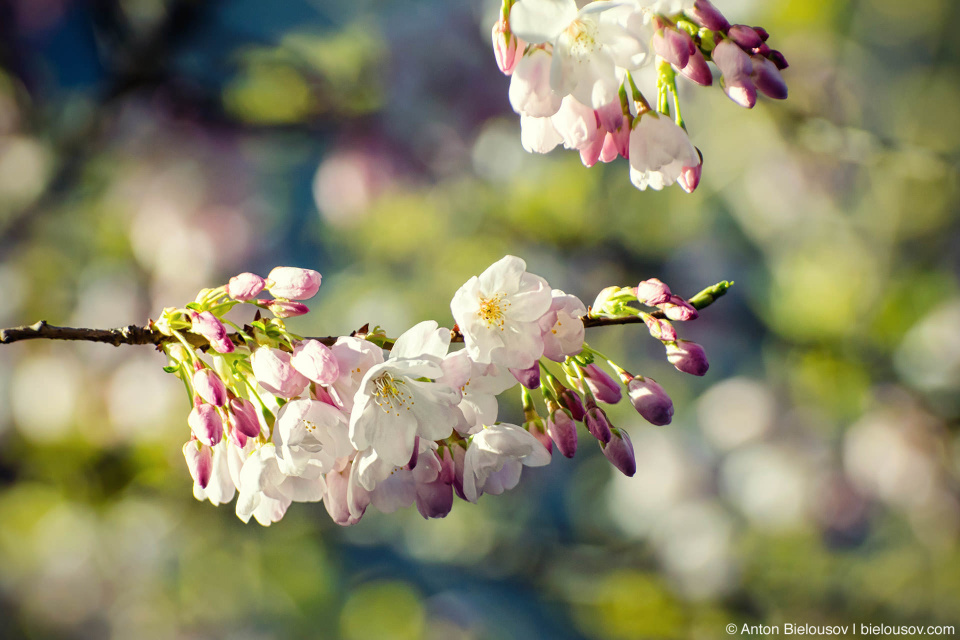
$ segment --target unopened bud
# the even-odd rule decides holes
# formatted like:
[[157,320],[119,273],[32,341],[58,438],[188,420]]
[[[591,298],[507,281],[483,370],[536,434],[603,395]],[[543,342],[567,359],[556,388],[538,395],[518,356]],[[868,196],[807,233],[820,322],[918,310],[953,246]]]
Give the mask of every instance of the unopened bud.
[[590,364],[583,367],[584,379],[588,388],[596,399],[607,404],[615,404],[621,400],[622,393],[620,384],[606,372],[594,364]]
[[510,373],[516,378],[521,385],[528,389],[536,389],[540,387],[540,366],[538,361],[531,366],[525,369],[509,369]]
[[339,376],[339,364],[331,349],[319,341],[309,339],[298,343],[294,349],[291,359],[291,364],[296,370],[307,378],[318,384],[329,385],[335,382]]
[[218,406],[223,406],[227,400],[227,391],[223,381],[212,369],[202,368],[195,372],[192,380],[195,392],[206,402],[212,405]]
[[307,314],[309,311],[308,307],[302,303],[298,302],[277,299],[267,301],[262,305],[266,308],[278,318],[286,318],[299,316]]
[[242,301],[246,301],[255,298],[265,287],[265,280],[261,277],[253,273],[245,272],[231,278],[227,286],[227,292],[230,297]]
[[767,55],[768,59],[774,63],[779,70],[785,70],[789,65],[786,59],[780,51],[776,50],[771,50]]
[[724,31],[730,27],[730,24],[720,11],[708,0],[695,0],[693,7],[685,12],[695,23],[701,26],[714,31]]
[[665,28],[657,30],[652,40],[652,44],[655,51],[661,58],[681,69],[686,66],[695,46],[689,35],[685,32],[670,28]]
[[788,88],[776,64],[770,60],[762,56],[757,55],[752,57],[753,67],[753,72],[751,77],[756,87],[760,92],[769,97],[775,99],[782,100],[788,98]]
[[685,340],[679,340],[675,342],[666,344],[667,359],[678,370],[692,375],[701,376],[705,375],[709,367],[709,364],[705,352],[701,346],[697,343]]
[[524,54],[526,43],[518,38],[510,31],[508,23],[501,17],[492,27],[492,43],[497,65],[505,75],[511,75]]
[[732,40],[726,39],[717,45],[713,53],[713,59],[722,73],[721,83],[725,92],[732,101],[746,108],[752,108],[756,102],[756,89],[750,77],[753,70],[753,65],[749,56]]
[[313,297],[317,292],[321,284],[321,274],[314,270],[291,267],[275,267],[268,276],[266,287],[275,297],[291,300],[304,300]]
[[222,421],[214,406],[207,404],[196,404],[188,416],[188,423],[193,433],[200,442],[209,446],[216,445],[222,439],[223,431]]
[[212,474],[212,452],[210,448],[201,444],[196,440],[191,440],[183,445],[183,452],[189,472],[195,483],[203,490],[207,487]]
[[669,319],[676,321],[690,321],[698,318],[699,314],[695,307],[694,307],[683,298],[675,295],[671,295],[669,300],[659,305],[658,305]]
[[547,432],[557,447],[561,454],[571,459],[575,454],[577,446],[577,433],[576,424],[570,416],[561,408],[556,408],[550,415],[547,422]]
[[581,397],[574,391],[568,388],[564,388],[559,395],[559,402],[564,408],[568,409],[574,420],[578,421],[582,421],[586,412]]
[[592,407],[587,411],[584,422],[587,428],[592,435],[600,441],[604,443],[609,442],[611,435],[610,423],[604,411],[598,407]]
[[669,287],[657,278],[652,278],[639,283],[636,289],[636,297],[639,302],[651,306],[657,306],[670,300],[672,293]]
[[635,408],[642,417],[653,425],[661,426],[669,424],[672,420],[674,409],[672,401],[660,385],[650,378],[637,377],[630,380],[627,385],[628,397]]
[[699,48],[696,48],[689,58],[687,65],[679,70],[682,75],[692,81],[702,86],[712,86],[713,77],[708,64]]
[[752,28],[748,26],[738,24],[730,27],[727,33],[728,37],[741,47],[741,48],[751,50],[758,48],[763,44],[763,40],[759,34]]
[[766,42],[769,38],[769,33],[762,27],[755,26],[751,28],[758,34],[762,41]]
[[677,338],[676,330],[668,320],[648,314],[644,314],[644,321],[648,328],[650,335],[654,338],[663,341],[675,341]]
[[546,428],[541,418],[538,417],[533,420],[525,422],[523,426],[532,435],[544,446],[547,451],[552,453],[553,446],[553,442],[546,430]]
[[260,385],[269,392],[284,398],[293,398],[300,395],[309,383],[308,379],[299,373],[291,364],[291,355],[279,350],[263,347],[255,350],[250,359],[254,375]]
[[697,148],[700,161],[695,167],[683,167],[677,181],[683,190],[688,193],[693,193],[699,184],[701,178],[703,163],[703,156],[701,151]]
[[230,353],[234,351],[235,346],[228,336],[226,329],[222,322],[209,311],[198,313],[194,311],[191,315],[192,324],[191,331],[201,335],[209,341],[213,349],[220,353]]
[[612,436],[609,442],[605,444],[601,443],[601,448],[605,456],[614,466],[628,477],[632,477],[636,472],[636,462],[634,450],[629,436],[626,431],[615,428],[611,428]]
[[228,418],[234,430],[242,434],[247,437],[256,437],[260,432],[261,428],[257,413],[256,407],[248,400],[241,398],[232,398],[228,404]]

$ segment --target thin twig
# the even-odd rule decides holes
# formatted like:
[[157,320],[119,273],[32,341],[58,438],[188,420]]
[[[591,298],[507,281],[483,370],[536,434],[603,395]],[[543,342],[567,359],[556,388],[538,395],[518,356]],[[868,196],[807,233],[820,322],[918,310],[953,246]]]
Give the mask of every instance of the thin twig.
[[[175,339],[150,326],[131,325],[123,328],[105,329],[93,329],[53,326],[42,320],[34,324],[0,330],[0,344],[9,344],[20,341],[38,339],[98,342],[116,345],[153,345],[158,346]],[[697,309],[704,309],[725,293],[732,283],[728,282],[721,282],[702,291],[687,301]],[[582,319],[585,328],[643,323],[643,318],[638,316],[618,318],[604,318],[588,315]],[[184,337],[192,344],[199,348],[208,346],[207,340],[199,335],[185,332]],[[338,336],[310,337],[329,346],[336,342]],[[455,329],[451,331],[451,342],[463,342],[462,333]],[[236,345],[243,346],[243,340],[236,334],[228,335]],[[383,347],[387,349],[392,348],[393,340],[383,340]],[[663,318],[663,311],[656,311],[649,314],[654,317]],[[366,334],[354,333],[361,336]]]

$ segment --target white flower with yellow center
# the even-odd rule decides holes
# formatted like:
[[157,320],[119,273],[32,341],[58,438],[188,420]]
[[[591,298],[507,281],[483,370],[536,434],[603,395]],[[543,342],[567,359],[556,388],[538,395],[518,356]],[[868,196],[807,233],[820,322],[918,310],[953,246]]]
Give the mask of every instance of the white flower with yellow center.
[[379,458],[394,466],[405,466],[412,456],[416,435],[431,441],[443,439],[450,435],[459,415],[456,407],[460,400],[460,391],[449,386],[431,381],[443,375],[440,363],[449,346],[450,330],[440,328],[435,321],[426,321],[416,325],[398,338],[385,362],[372,366],[365,374],[354,397],[349,426],[349,439],[359,452],[371,447]]
[[538,321],[551,305],[551,289],[543,278],[526,272],[526,263],[516,256],[506,256],[486,269],[479,277],[474,276],[457,291],[451,303],[451,311],[464,338],[466,349],[471,359],[478,364],[496,364],[504,367],[523,369],[532,366],[543,354],[544,345]]
[[633,71],[649,61],[649,43],[653,33],[636,17],[643,9],[640,5],[614,2],[603,0],[591,3],[578,10],[575,0],[518,0],[511,10],[510,19],[511,28],[517,36],[533,45],[548,43],[553,45],[550,85],[554,92],[561,97],[572,95],[583,104],[597,109],[617,100],[622,70]]

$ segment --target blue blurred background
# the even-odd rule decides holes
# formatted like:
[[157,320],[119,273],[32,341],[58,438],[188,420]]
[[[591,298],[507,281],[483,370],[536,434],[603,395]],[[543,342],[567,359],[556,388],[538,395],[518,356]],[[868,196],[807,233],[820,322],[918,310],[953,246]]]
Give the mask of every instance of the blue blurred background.
[[[683,85],[687,123],[706,160],[699,191],[637,192],[623,161],[586,170],[575,152],[526,155],[488,39],[498,6],[482,0],[283,0],[6,0],[0,17],[0,327],[34,322],[105,327],[139,324],[244,270],[265,274],[277,264],[317,268],[325,280],[309,316],[290,323],[302,335],[343,334],[371,321],[395,335],[422,318],[450,323],[448,301],[459,285],[507,252],[525,257],[530,270],[589,303],[600,288],[658,276],[686,296],[720,279],[736,280],[734,290],[682,333],[706,346],[712,368],[703,380],[682,375],[664,361],[662,347],[634,326],[596,330],[587,338],[630,370],[657,378],[678,407],[670,427],[649,427],[623,402],[609,413],[633,437],[639,469],[634,478],[620,477],[584,434],[577,458],[526,472],[518,489],[474,506],[459,501],[446,520],[424,522],[416,512],[369,514],[355,528],[339,529],[320,505],[297,504],[269,530],[239,522],[231,507],[196,503],[181,453],[188,406],[160,356],[147,348],[37,342],[0,347],[0,636],[40,638],[570,638],[721,638],[727,623],[960,624],[960,245],[957,172],[960,146],[960,4],[949,0],[717,0],[731,21],[763,25],[789,60],[790,100],[740,110],[718,90]],[[522,420],[513,397],[502,405],[502,420]]]

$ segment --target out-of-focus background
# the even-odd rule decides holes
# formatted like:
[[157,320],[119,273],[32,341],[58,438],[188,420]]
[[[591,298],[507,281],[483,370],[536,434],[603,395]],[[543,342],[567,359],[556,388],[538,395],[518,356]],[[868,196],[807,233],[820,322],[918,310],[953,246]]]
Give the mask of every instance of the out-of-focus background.
[[[731,21],[763,25],[789,60],[790,100],[742,110],[715,88],[684,87],[686,121],[706,160],[699,191],[637,192],[623,161],[586,170],[575,152],[527,155],[490,49],[489,30],[498,7],[484,1],[7,0],[0,16],[0,327],[34,322],[105,327],[141,323],[244,270],[264,274],[277,263],[319,269],[325,283],[295,330],[308,336],[346,333],[369,321],[395,334],[424,318],[450,323],[448,301],[459,285],[507,252],[525,257],[530,270],[589,302],[600,288],[658,276],[686,296],[722,278],[737,281],[734,290],[681,332],[706,347],[712,366],[703,380],[682,375],[664,361],[662,347],[637,327],[596,330],[588,339],[633,371],[656,377],[678,408],[670,427],[651,428],[624,402],[609,412],[633,437],[639,470],[633,479],[618,475],[584,434],[577,458],[526,471],[519,487],[505,495],[457,505],[446,520],[424,522],[415,511],[366,517],[355,528],[337,528],[320,505],[298,504],[269,529],[240,523],[231,507],[196,503],[181,453],[188,407],[178,381],[162,372],[162,357],[148,348],[36,342],[0,347],[0,636],[42,638],[598,638],[726,638],[726,624],[960,624],[960,248],[957,163],[960,146],[960,4],[949,0],[717,0]],[[513,400],[503,405],[502,420],[522,420]]]

